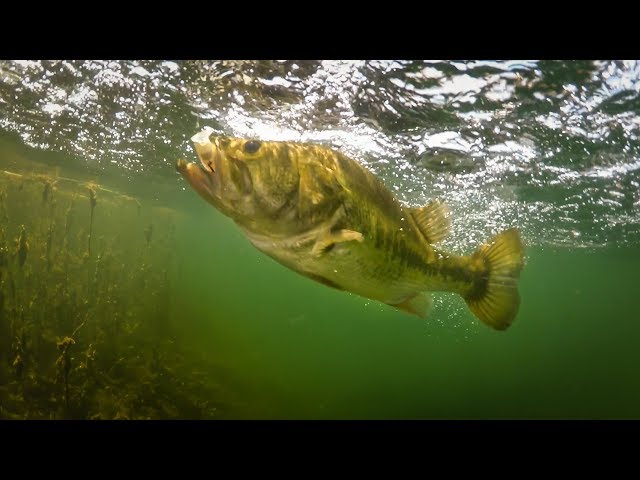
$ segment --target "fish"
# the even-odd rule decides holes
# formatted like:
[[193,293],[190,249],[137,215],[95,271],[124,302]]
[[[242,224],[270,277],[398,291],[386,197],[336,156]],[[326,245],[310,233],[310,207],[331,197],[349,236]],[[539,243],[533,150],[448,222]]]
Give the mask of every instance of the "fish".
[[427,319],[432,303],[431,292],[453,292],[462,296],[472,313],[483,323],[496,330],[507,330],[517,315],[520,304],[518,282],[524,263],[524,249],[518,228],[510,228],[498,234],[468,255],[456,255],[435,247],[451,232],[450,210],[441,199],[433,199],[423,207],[411,207],[400,202],[378,177],[361,164],[334,149],[316,144],[239,138],[216,134],[212,128],[207,127],[190,138],[201,165],[179,158],[175,168],[200,196],[227,217],[231,218],[255,247],[284,266],[322,284],[386,304],[403,312]]

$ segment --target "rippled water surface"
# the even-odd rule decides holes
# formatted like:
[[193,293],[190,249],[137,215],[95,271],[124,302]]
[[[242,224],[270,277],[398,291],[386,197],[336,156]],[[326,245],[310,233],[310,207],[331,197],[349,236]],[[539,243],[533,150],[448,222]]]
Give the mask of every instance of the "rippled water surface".
[[[529,418],[562,417],[640,417],[640,326],[633,302],[640,262],[640,61],[233,61],[0,61],[0,157],[8,215],[3,228],[7,251],[13,251],[23,223],[34,240],[42,239],[42,257],[28,256],[24,267],[11,263],[2,281],[4,331],[10,339],[26,335],[28,340],[5,342],[0,382],[0,416],[41,417],[28,383],[57,407],[57,417],[119,416],[130,418]],[[232,223],[203,202],[175,171],[176,158],[195,159],[189,138],[204,125],[231,136],[321,143],[339,149],[377,174],[400,200],[417,207],[437,196],[449,204],[453,213],[452,235],[444,243],[445,249],[465,254],[500,230],[519,227],[527,246],[527,263],[521,279],[522,310],[507,332],[492,332],[475,320],[459,297],[439,294],[431,317],[426,321],[314,283],[284,269],[252,248]],[[120,305],[86,290],[87,302],[69,304],[65,319],[82,307],[95,314],[96,334],[79,332],[66,375],[69,391],[64,401],[55,345],[85,319],[44,321],[51,298],[37,292],[53,281],[45,267],[47,230],[59,214],[60,249],[71,248],[63,226],[74,191],[84,211],[78,238],[97,228],[94,252],[84,257],[84,240],[77,245],[77,273],[65,271],[65,283],[99,270],[97,256],[120,251],[121,273],[133,283],[104,279],[104,292],[115,291]],[[99,352],[103,343],[105,377],[99,382],[81,371],[81,354],[91,346]],[[149,313],[157,297],[170,298],[165,330],[146,331],[158,315]],[[146,395],[133,393],[119,404],[110,399],[146,375],[152,375]],[[123,317],[128,346],[116,347],[121,330],[99,337],[115,314]],[[157,272],[141,288],[127,272]],[[48,177],[58,210],[43,208]],[[176,400],[177,380],[191,386],[189,399]],[[95,182],[99,200],[93,211],[85,182]],[[159,361],[175,381],[160,389]],[[22,372],[16,372],[16,354],[26,358]],[[12,297],[12,287],[31,293]],[[136,349],[138,361],[121,352]],[[91,310],[103,300],[112,307]],[[149,257],[134,253],[148,247]],[[157,351],[167,352],[162,362]]]

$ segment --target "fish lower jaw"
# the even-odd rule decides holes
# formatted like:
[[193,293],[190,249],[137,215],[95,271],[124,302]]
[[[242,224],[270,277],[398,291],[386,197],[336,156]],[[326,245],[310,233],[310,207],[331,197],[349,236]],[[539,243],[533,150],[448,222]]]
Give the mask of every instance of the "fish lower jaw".
[[181,158],[179,159],[178,159],[175,166],[177,171],[179,172],[183,172],[187,171],[189,167],[187,166],[191,163],[186,160],[182,158]]

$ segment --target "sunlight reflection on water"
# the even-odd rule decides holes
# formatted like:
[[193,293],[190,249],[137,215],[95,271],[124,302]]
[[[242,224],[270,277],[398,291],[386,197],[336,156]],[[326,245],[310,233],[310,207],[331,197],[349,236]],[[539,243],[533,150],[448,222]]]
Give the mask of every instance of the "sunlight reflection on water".
[[400,199],[416,206],[437,195],[450,204],[455,216],[448,247],[466,250],[495,231],[513,225],[521,228],[528,243],[585,247],[638,242],[640,230],[640,201],[638,197],[640,63],[633,61],[558,62],[544,61],[471,61],[467,62],[367,61],[1,61],[0,70],[0,129],[19,135],[23,142],[38,149],[65,152],[105,169],[119,169],[134,180],[141,174],[176,182],[173,165],[177,157],[193,158],[189,138],[205,124],[220,133],[261,139],[318,142],[340,149],[379,174]]

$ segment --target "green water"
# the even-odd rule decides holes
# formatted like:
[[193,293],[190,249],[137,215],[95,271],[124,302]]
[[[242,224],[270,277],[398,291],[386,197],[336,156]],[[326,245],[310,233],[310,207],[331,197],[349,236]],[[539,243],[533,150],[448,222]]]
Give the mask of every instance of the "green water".
[[[624,418],[637,417],[640,392],[637,318],[629,311],[637,288],[633,279],[640,266],[639,248],[594,250],[531,247],[521,281],[522,306],[516,322],[506,333],[492,331],[477,323],[460,298],[448,295],[446,303],[437,305],[428,321],[408,316],[387,307],[317,285],[286,270],[254,250],[226,221],[204,209],[200,214],[212,223],[203,227],[196,219],[187,238],[192,239],[206,232],[205,238],[216,238],[216,248],[210,241],[193,242],[191,260],[183,265],[191,280],[186,296],[197,299],[185,309],[185,318],[199,318],[202,346],[212,345],[246,381],[257,400],[237,414],[243,418]],[[211,272],[202,270],[202,262],[210,266]]]
[[[640,317],[635,304],[640,257],[640,111],[640,66],[633,62],[12,62],[0,62],[0,247],[8,260],[0,266],[0,418],[410,419],[559,418],[640,418]],[[459,296],[439,293],[427,321],[300,277],[254,249],[233,222],[204,202],[173,169],[177,157],[196,161],[188,139],[205,124],[227,134],[268,139],[313,141],[338,148],[373,170],[402,201],[418,206],[438,195],[452,207],[453,233],[443,246],[458,254],[469,253],[498,230],[518,226],[526,243],[526,264],[520,280],[521,307],[514,324],[502,333],[478,323]],[[24,224],[31,246],[21,266],[16,242]],[[75,340],[67,355],[56,345],[67,336]],[[98,193],[92,224],[89,187]],[[53,247],[47,260],[46,238],[53,224]],[[43,195],[47,178],[56,183],[49,198]],[[86,238],[92,229],[91,253]]]

